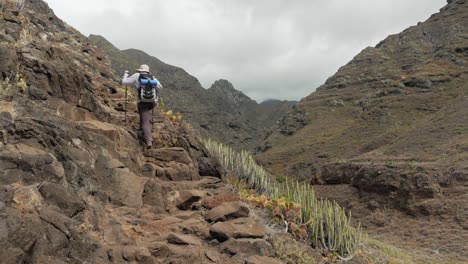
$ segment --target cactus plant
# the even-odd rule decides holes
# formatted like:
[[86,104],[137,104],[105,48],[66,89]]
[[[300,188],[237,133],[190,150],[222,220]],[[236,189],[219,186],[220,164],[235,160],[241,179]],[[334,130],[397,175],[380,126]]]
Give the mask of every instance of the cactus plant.
[[288,202],[299,204],[300,208],[299,224],[305,225],[307,230],[307,239],[310,244],[315,247],[322,247],[325,251],[334,253],[344,260],[349,260],[354,256],[362,240],[363,234],[360,225],[356,228],[352,227],[351,222],[351,215],[347,215],[344,209],[335,202],[324,199],[317,199],[311,185],[284,176],[284,181],[279,182],[262,167],[258,165],[249,153],[245,151],[238,153],[233,150],[229,147],[211,140],[204,140],[204,144],[213,156],[217,157],[222,164],[237,180],[230,180],[239,191],[239,186],[246,186],[261,195],[265,195],[270,199],[277,199],[284,196]]

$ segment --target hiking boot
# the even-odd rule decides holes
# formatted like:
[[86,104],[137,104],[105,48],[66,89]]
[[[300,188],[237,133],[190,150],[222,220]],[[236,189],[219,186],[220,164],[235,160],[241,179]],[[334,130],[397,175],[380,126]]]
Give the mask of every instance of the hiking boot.
[[146,147],[147,149],[151,149],[152,147],[152,141],[147,141],[146,143]]

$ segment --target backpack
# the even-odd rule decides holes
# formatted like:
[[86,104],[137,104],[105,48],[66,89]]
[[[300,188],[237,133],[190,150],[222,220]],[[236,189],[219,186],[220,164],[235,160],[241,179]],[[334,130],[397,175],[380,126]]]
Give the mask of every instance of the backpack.
[[138,91],[139,101],[142,102],[146,102],[153,103],[157,101],[158,97],[158,92],[157,87],[158,83],[156,79],[155,81],[152,75],[146,74],[140,74],[138,81]]

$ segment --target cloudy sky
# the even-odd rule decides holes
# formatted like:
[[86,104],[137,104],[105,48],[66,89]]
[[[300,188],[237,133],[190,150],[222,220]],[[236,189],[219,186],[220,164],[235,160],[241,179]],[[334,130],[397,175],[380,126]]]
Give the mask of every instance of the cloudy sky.
[[86,35],[97,34],[104,36],[120,49],[134,48],[142,50],[170,64],[181,67],[199,79],[205,88],[209,88],[214,81],[221,78],[230,80],[236,88],[258,101],[271,98],[297,100],[311,93],[329,77],[367,46],[374,46],[388,35],[398,33],[406,28],[426,19],[446,4],[446,0],[225,0],[78,0],[46,0],[57,15]]

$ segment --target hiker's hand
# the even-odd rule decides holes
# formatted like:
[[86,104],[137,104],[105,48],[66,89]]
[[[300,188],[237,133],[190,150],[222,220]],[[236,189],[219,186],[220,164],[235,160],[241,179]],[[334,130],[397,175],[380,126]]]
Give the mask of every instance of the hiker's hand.
[[124,73],[127,74],[130,72],[127,70],[125,70]]

